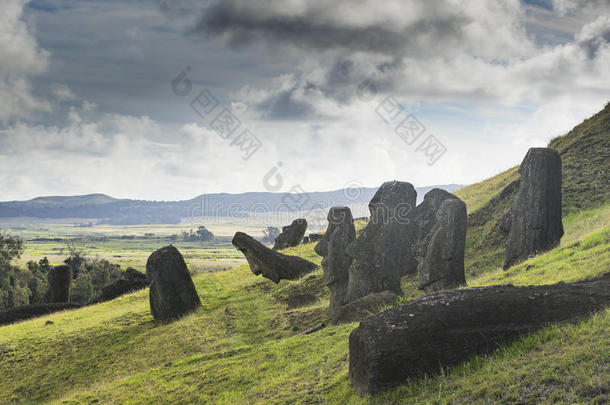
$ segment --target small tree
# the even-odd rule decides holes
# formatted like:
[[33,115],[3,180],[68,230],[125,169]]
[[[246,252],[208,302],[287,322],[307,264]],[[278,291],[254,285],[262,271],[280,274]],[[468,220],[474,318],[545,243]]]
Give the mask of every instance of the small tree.
[[262,239],[262,242],[268,244],[273,244],[280,233],[280,230],[276,227],[267,227],[263,232],[264,235]]
[[213,233],[208,230],[205,226],[199,226],[197,232],[196,230],[196,234],[199,240],[203,242],[206,242],[214,239],[214,237]]
[[83,266],[86,262],[85,253],[85,246],[84,242],[75,239],[71,240],[67,240],[66,243],[69,254],[69,257],[63,262],[68,265],[72,268],[73,278],[76,279],[81,271]]

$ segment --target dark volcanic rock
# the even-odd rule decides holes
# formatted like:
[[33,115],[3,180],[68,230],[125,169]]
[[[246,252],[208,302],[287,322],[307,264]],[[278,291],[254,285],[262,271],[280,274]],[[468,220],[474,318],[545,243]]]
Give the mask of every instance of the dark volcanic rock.
[[283,227],[281,232],[279,236],[275,239],[274,250],[282,249],[290,247],[298,246],[302,241],[304,237],[307,227],[307,221],[304,219],[295,219],[291,225]]
[[322,239],[323,235],[319,233],[310,233],[308,236],[310,242],[316,242]]
[[234,246],[244,254],[250,266],[252,272],[256,275],[260,275],[277,283],[282,279],[295,280],[315,270],[318,266],[313,263],[299,257],[286,255],[273,251],[243,232],[237,232],[234,237],[232,242]]
[[358,322],[381,311],[383,307],[387,307],[396,303],[398,296],[394,293],[387,291],[373,293],[337,308],[332,319],[335,323],[352,322]]
[[502,220],[500,226],[503,230],[509,229],[506,244],[505,269],[537,253],[546,251],[558,245],[563,235],[562,216],[562,199],[561,190],[562,176],[561,157],[557,151],[546,148],[530,148],[519,169],[521,180],[519,191],[507,217]]
[[328,218],[329,224],[326,232],[315,248],[315,252],[319,255],[323,257],[322,264],[324,275],[324,282],[328,286],[330,293],[330,305],[329,310],[330,318],[334,320],[337,311],[346,301],[347,290],[349,274],[348,270],[353,260],[346,252],[347,247],[356,239],[356,233],[351,212],[348,207],[332,207],[328,214]]
[[415,231],[416,233],[413,244],[413,260],[410,262],[405,274],[416,274],[419,263],[423,262],[430,239],[432,230],[437,221],[437,212],[440,208],[442,203],[448,199],[459,199],[456,196],[442,189],[436,188],[426,193],[421,204],[416,207],[415,211],[414,220],[416,227]]
[[20,321],[22,321],[66,310],[80,308],[80,305],[65,303],[49,303],[47,304],[37,304],[15,307],[3,310],[0,310],[0,325],[5,325]]
[[375,194],[369,205],[371,218],[359,237],[348,247],[347,252],[354,260],[349,270],[349,278],[347,298],[348,303],[375,292],[390,291],[396,294],[402,295],[400,280],[413,259],[412,246],[415,230],[413,218],[416,201],[416,191],[410,183],[394,181],[384,183]]
[[466,286],[464,262],[467,220],[466,204],[458,198],[444,200],[436,214],[436,222],[429,233],[428,243],[423,260],[418,267],[419,280],[419,288],[429,292]]
[[151,312],[156,321],[168,321],[175,320],[195,310],[201,303],[183,257],[174,246],[166,246],[154,252],[148,259],[146,267],[146,273],[150,283],[150,302]]
[[511,342],[523,335],[536,331],[552,323],[579,320],[610,305],[610,276],[599,280],[570,284],[560,283],[555,285],[522,287],[499,286],[447,291],[430,295],[372,316],[361,322],[360,326],[351,333],[349,340],[349,376],[355,390],[359,395],[372,394],[388,389],[405,382],[409,379],[437,373],[442,368],[464,361],[477,354],[488,353],[502,344]]
[[67,265],[55,266],[48,272],[47,277],[49,283],[49,287],[44,300],[48,303],[69,303],[71,298],[71,286],[73,273],[71,267]]
[[93,300],[90,304],[93,304],[110,301],[123,295],[143,289],[149,286],[150,284],[146,275],[130,267],[125,272],[124,279],[120,279],[113,283],[102,288],[101,294]]

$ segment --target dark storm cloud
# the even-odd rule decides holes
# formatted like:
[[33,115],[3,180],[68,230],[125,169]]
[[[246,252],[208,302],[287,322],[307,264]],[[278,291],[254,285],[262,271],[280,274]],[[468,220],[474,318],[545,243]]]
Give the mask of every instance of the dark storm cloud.
[[[329,19],[324,17],[337,11],[336,3],[326,10],[322,7],[307,8],[300,13],[277,13],[270,9],[264,9],[253,14],[249,9],[243,7],[244,2],[236,1],[213,2],[204,10],[202,16],[194,28],[195,32],[204,33],[212,37],[221,37],[234,47],[244,46],[260,40],[275,43],[285,43],[316,50],[337,49],[387,54],[401,53],[410,48],[415,51],[417,40],[423,36],[432,37],[439,41],[453,41],[461,36],[461,27],[468,23],[468,18],[455,14],[441,18],[421,19],[405,26],[397,27],[375,21],[363,24],[341,24],[339,18]],[[341,1],[346,8],[359,6],[355,1]]]

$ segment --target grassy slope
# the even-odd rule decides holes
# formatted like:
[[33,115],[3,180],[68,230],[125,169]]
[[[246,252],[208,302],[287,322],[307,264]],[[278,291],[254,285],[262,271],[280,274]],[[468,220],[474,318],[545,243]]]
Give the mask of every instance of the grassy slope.
[[[313,335],[294,337],[298,332],[326,320],[327,295],[319,271],[298,282],[283,282],[278,285],[253,276],[245,265],[226,272],[195,276],[195,283],[205,305],[196,313],[170,325],[155,325],[149,313],[146,290],[108,303],[0,328],[0,404],[14,401],[86,403],[97,400],[101,403],[163,401],[169,403],[374,403],[425,402],[434,398],[463,402],[488,403],[491,398],[503,403],[536,402],[548,397],[571,403],[607,398],[610,381],[610,336],[602,331],[610,329],[610,310],[583,323],[550,328],[504,349],[495,356],[478,358],[439,377],[412,382],[397,390],[372,399],[359,399],[352,394],[347,377],[347,337],[356,324],[329,327]],[[522,284],[593,278],[610,269],[610,206],[566,219],[566,237],[570,242],[551,252],[514,267],[509,272],[493,272],[468,280],[470,285],[507,283]],[[286,298],[311,291],[320,297],[318,302],[302,308],[287,309]],[[290,250],[294,254],[318,261],[312,243]],[[583,224],[600,229],[581,238]],[[53,319],[54,325],[44,326],[46,319]]]
[[[594,209],[608,203],[610,197],[610,103],[600,112],[577,126],[567,134],[556,138],[550,142],[549,147],[555,149],[562,155],[563,181],[562,187],[564,215],[575,214],[582,210]],[[509,209],[518,189],[513,182],[519,180],[518,165],[482,182],[463,188],[455,193],[467,203],[469,215],[466,254],[466,272],[471,275],[481,274],[501,266],[503,261],[505,237],[497,229],[497,222]]]
[[[605,311],[580,324],[551,327],[500,350],[492,356],[478,357],[439,376],[411,382],[391,392],[372,398],[361,399],[353,395],[347,376],[348,354],[347,337],[356,324],[330,326],[312,335],[295,337],[297,333],[326,320],[327,290],[322,286],[320,270],[297,282],[283,282],[278,285],[253,276],[245,265],[222,273],[197,275],[194,281],[205,305],[195,313],[173,324],[156,326],[149,314],[147,292],[143,291],[100,305],[32,320],[0,329],[0,403],[22,402],[81,403],[281,403],[536,403],[554,401],[564,403],[607,403],[610,399],[610,310]],[[468,279],[470,286],[509,283],[517,285],[577,280],[596,277],[610,270],[610,205],[595,203],[586,211],[567,210],[570,214],[564,220],[566,234],[559,248],[502,272],[495,269],[494,254],[489,247],[490,219],[469,232],[470,265]],[[490,207],[489,201],[516,177],[513,169],[458,193],[469,205],[470,215]],[[313,292],[318,298],[318,302],[299,308],[289,308],[290,297]],[[288,251],[319,263],[311,243]],[[414,279],[403,282],[407,294],[415,296]],[[53,319],[54,325],[44,326],[47,319]]]

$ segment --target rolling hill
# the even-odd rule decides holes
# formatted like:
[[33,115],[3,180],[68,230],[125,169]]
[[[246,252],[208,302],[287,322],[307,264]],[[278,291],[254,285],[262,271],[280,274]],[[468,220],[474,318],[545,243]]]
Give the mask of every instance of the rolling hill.
[[[602,404],[610,402],[610,308],[580,323],[552,326],[486,356],[480,356],[437,375],[411,381],[394,390],[373,397],[359,398],[353,393],[348,380],[348,335],[358,324],[332,325],[308,336],[295,336],[312,326],[327,321],[328,295],[319,270],[298,281],[284,281],[277,285],[253,275],[246,264],[224,272],[197,276],[193,278],[204,307],[171,325],[154,324],[149,311],[146,290],[107,303],[45,317],[0,328],[0,403],[91,403],[314,404],[417,404],[421,403],[490,404],[530,404],[537,403]],[[562,154],[564,167],[564,237],[559,247],[505,270],[500,270],[503,243],[494,226],[515,196],[516,168],[456,192],[468,203],[470,224],[467,242],[467,281],[470,286],[501,284],[527,285],[591,279],[610,272],[610,205],[607,182],[608,162],[597,157],[607,155],[610,130],[607,118],[609,107],[553,142]],[[285,251],[319,263],[321,258],[313,252],[314,244],[306,244]],[[404,300],[420,296],[415,279],[403,278]],[[295,307],[291,298],[304,293],[316,295],[316,302]],[[588,194],[581,197],[576,191],[586,189]],[[366,223],[358,220],[358,229]],[[55,323],[45,326],[47,319]]]
[[[254,192],[235,194],[204,194],[189,200],[175,201],[156,201],[117,199],[101,194],[61,197],[40,197],[26,201],[10,201],[0,203],[0,217],[67,218],[100,219],[112,224],[153,224],[178,223],[182,218],[231,216],[246,217],[256,212],[264,212],[287,211],[292,212],[326,208],[336,205],[345,205],[368,204],[377,189],[373,188],[356,187],[326,192],[313,192],[293,195],[288,199],[286,193]],[[451,192],[464,186],[451,184],[416,188],[421,199],[432,188],[439,187]]]

